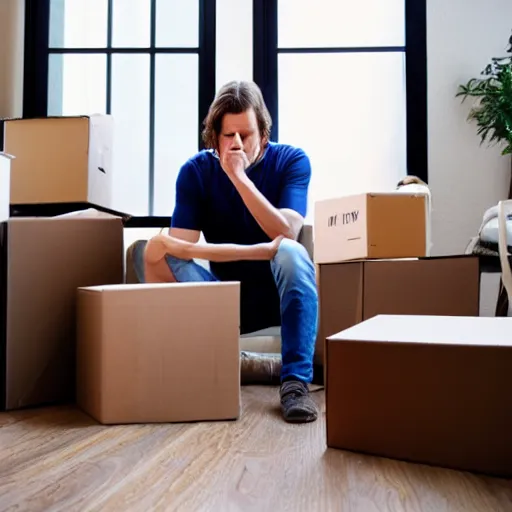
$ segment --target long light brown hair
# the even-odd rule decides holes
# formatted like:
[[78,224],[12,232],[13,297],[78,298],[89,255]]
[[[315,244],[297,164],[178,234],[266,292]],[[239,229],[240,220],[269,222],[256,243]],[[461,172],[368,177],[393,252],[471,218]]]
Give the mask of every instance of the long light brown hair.
[[255,112],[262,141],[265,143],[269,140],[272,124],[271,116],[265,104],[261,90],[254,82],[244,81],[233,81],[224,85],[218,92],[210,108],[204,123],[204,127],[202,135],[206,148],[218,150],[218,138],[221,128],[222,120],[225,114],[238,114],[246,111],[252,108]]

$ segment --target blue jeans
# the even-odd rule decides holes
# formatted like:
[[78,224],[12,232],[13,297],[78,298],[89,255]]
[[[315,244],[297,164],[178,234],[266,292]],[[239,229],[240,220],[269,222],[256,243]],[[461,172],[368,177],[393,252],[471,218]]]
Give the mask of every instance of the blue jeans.
[[[270,263],[271,269],[280,299],[282,362],[281,380],[289,378],[295,378],[307,383],[311,383],[313,376],[313,361],[318,322],[318,299],[314,266],[305,248],[296,241],[284,239],[281,243],[277,253]],[[206,269],[193,261],[182,260],[168,255],[166,261],[177,282],[200,282],[217,281],[216,277]],[[144,282],[143,247],[139,245],[135,248],[133,256],[136,273],[140,282]]]

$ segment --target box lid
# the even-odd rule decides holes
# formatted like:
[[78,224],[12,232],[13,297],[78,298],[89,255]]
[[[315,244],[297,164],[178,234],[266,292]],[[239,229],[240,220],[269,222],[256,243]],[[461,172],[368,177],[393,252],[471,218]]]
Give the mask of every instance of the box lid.
[[55,115],[51,116],[29,117],[10,117],[0,118],[0,122],[27,121],[33,121],[37,120],[38,121],[42,120],[55,119],[63,120],[70,119],[89,119],[100,116],[105,117],[110,117],[110,114],[101,114],[93,114],[87,115],[83,114],[77,115],[57,116]]
[[501,346],[512,347],[512,318],[498,317],[469,317],[435,316],[393,315],[378,315],[370,319],[328,338],[329,341],[355,341],[380,343],[384,342],[417,344],[464,345],[487,346]]

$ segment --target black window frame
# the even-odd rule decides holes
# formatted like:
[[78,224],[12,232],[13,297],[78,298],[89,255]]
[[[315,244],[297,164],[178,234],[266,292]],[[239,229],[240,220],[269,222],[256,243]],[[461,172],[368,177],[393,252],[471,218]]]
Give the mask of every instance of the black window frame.
[[278,60],[279,53],[332,53],[405,52],[406,88],[406,134],[407,156],[407,174],[417,176],[428,184],[428,128],[427,95],[427,9],[426,0],[405,0],[405,47],[348,47],[326,48],[278,48],[278,0],[253,0],[253,79],[261,89],[273,121],[271,139],[277,142],[279,135]]
[[106,113],[111,114],[112,55],[124,53],[149,55],[150,63],[149,148],[149,183],[148,216],[152,217],[154,213],[155,170],[154,166],[155,86],[155,58],[157,54],[197,54],[199,59],[198,82],[199,89],[198,100],[198,149],[204,149],[201,134],[202,125],[215,94],[216,16],[216,0],[199,0],[199,47],[156,47],[156,0],[151,0],[151,17],[150,46],[146,48],[136,47],[113,47],[112,42],[113,10],[113,0],[108,0],[107,37],[107,46],[103,48],[50,48],[50,0],[25,0],[25,48],[23,102],[23,118],[48,117],[48,95],[49,59],[51,54],[95,54],[106,55],[106,84],[107,88]]
[[[406,115],[407,173],[417,176],[428,184],[428,128],[427,105],[427,57],[426,0],[405,0],[405,39],[406,83]],[[46,117],[48,105],[48,72],[49,58],[50,0],[25,0],[25,42],[23,112],[24,118]],[[272,140],[278,140],[279,121],[278,108],[278,52],[304,52],[308,49],[278,49],[278,0],[253,0],[253,80],[260,86],[273,120]],[[208,109],[215,96],[216,82],[216,0],[199,0],[199,48],[198,148],[203,149],[203,145],[200,134]],[[151,148],[149,174],[149,214],[146,222],[141,217],[133,218],[133,224],[141,227],[150,226],[168,227],[169,217],[154,217],[154,159],[153,155],[154,125],[150,122],[150,140]],[[317,52],[364,52],[371,48],[349,48],[310,49]],[[151,51],[151,80],[154,81],[154,57],[157,52],[169,50],[155,48],[153,35]],[[115,52],[149,53],[148,49],[116,48]],[[152,33],[154,34],[156,0],[152,0]],[[151,121],[154,115],[154,88],[152,82],[151,87]],[[378,51],[398,51],[393,46]],[[111,16],[113,0],[108,0]],[[111,27],[108,34],[109,44],[112,39]],[[175,49],[180,53],[191,50]],[[107,78],[112,70],[107,68]],[[77,53],[76,48],[68,51]]]

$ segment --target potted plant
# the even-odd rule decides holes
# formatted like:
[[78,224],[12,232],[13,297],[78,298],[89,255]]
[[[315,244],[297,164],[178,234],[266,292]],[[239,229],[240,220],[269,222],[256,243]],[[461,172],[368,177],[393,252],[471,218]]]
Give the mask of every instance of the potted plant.
[[[502,155],[512,155],[512,37],[508,41],[507,57],[494,57],[484,70],[479,78],[473,78],[464,85],[460,85],[456,97],[462,96],[462,102],[468,98],[473,98],[475,102],[468,115],[468,120],[476,122],[478,128],[477,133],[481,139],[481,143],[487,142],[493,145],[498,144],[502,146]],[[512,179],[508,198],[512,198]]]

